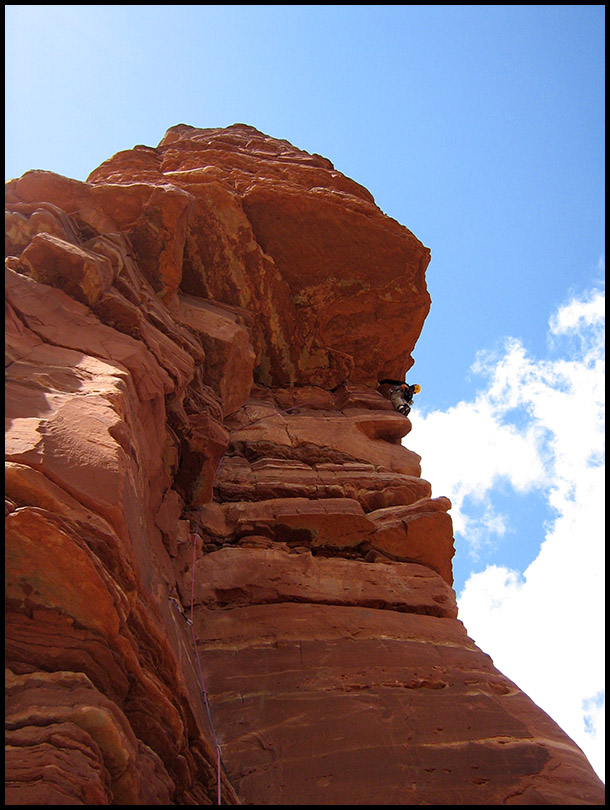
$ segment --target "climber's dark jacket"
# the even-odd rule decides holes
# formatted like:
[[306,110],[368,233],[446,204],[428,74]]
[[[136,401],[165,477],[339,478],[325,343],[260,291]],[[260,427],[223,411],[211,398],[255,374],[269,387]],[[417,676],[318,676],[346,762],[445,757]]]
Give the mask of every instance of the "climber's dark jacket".
[[399,380],[385,379],[379,382],[379,391],[390,400],[396,410],[406,416],[410,412],[415,392],[415,385],[410,385]]

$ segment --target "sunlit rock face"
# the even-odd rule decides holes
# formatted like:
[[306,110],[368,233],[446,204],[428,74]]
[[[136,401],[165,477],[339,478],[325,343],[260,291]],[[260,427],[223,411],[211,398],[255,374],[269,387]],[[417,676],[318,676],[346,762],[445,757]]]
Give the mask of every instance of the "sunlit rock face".
[[447,498],[433,497],[418,456],[401,443],[412,426],[378,390],[379,379],[404,377],[430,304],[424,278],[430,252],[408,230],[381,212],[365,189],[336,171],[329,161],[240,124],[224,129],[171,128],[157,148],[139,146],[110,158],[83,183],[42,171],[29,172],[6,187],[6,634],[7,804],[216,804],[322,804],[602,804],[603,788],[580,749],[476,648],[459,620],[452,583],[453,533]]

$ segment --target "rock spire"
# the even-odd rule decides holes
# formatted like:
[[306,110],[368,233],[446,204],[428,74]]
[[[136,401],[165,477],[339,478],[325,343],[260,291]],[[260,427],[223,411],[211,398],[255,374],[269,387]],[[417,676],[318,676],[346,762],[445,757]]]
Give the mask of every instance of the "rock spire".
[[431,302],[424,277],[431,253],[409,230],[381,212],[368,191],[336,170],[330,161],[244,125],[202,130],[182,124],[171,128],[157,147],[138,146],[109,158],[84,183],[43,171],[31,171],[6,185],[6,725],[7,804],[382,804],[603,804],[604,788],[581,751],[471,640],[458,618],[452,582],[453,533],[447,498],[433,498],[416,454],[401,443],[412,426],[378,390],[380,379],[404,378]]

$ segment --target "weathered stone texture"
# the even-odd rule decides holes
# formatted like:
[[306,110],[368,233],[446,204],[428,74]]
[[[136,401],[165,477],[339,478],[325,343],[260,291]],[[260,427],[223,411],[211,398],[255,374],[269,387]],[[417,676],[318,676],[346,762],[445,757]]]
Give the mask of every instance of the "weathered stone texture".
[[459,620],[452,583],[453,537],[449,503],[421,479],[420,458],[401,443],[412,427],[377,390],[379,379],[404,377],[430,304],[424,278],[430,252],[408,230],[378,210],[368,191],[336,171],[330,162],[245,126],[203,130],[178,124],[155,148],[139,146],[110,158],[83,183],[40,170],[6,184],[5,274],[6,409],[6,803],[11,804],[216,804],[219,791],[224,804],[602,804],[603,788],[580,749],[475,647]]

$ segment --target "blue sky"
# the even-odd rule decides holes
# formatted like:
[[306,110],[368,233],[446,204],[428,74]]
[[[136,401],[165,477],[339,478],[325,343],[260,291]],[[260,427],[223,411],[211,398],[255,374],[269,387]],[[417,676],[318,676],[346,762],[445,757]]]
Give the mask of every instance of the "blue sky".
[[[422,455],[423,476],[432,482],[434,494],[451,496],[456,533],[455,584],[462,618],[473,639],[580,744],[600,774],[603,766],[603,582],[604,490],[599,490],[603,466],[603,329],[605,260],[604,151],[604,6],[370,6],[51,6],[6,6],[6,179],[38,167],[81,180],[113,153],[140,144],[156,146],[169,127],[181,122],[204,128],[241,122],[332,160],[336,168],[368,188],[384,212],[408,227],[433,253],[427,276],[433,306],[415,350],[410,380],[422,385],[407,445]],[[578,627],[580,664],[574,672],[566,660],[575,658],[570,642],[545,630],[551,647],[542,645],[530,611],[551,616],[570,591],[570,611],[564,622]]]

